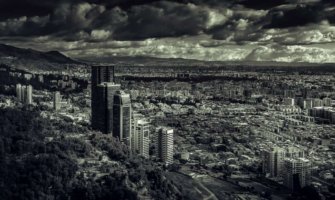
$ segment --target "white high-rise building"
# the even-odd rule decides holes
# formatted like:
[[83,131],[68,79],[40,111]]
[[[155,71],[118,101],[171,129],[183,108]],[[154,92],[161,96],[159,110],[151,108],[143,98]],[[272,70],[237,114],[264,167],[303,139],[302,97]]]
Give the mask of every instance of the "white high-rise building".
[[149,158],[150,132],[150,123],[145,119],[143,115],[139,114],[140,113],[133,112],[131,118],[132,116],[131,125],[130,148],[132,153],[132,154],[136,154],[141,155],[147,158]]
[[276,177],[280,177],[282,173],[283,169],[283,162],[285,157],[285,153],[284,149],[278,147],[274,147],[268,150],[264,150],[262,153],[263,167],[263,173],[268,177],[272,178]]
[[262,151],[263,167],[263,172],[267,177],[272,178],[278,178],[283,180],[284,185],[294,191],[305,186],[309,184],[311,173],[311,164],[308,160],[304,158],[304,150],[298,147],[294,146],[287,146],[285,147],[274,147],[268,150]]
[[16,87],[16,97],[20,100],[18,101],[22,101],[22,85],[21,84],[17,84]]
[[33,100],[32,99],[32,91],[33,89],[31,85],[22,86],[21,84],[17,84],[16,87],[16,95],[20,102],[21,101],[23,103],[28,104],[32,104]]
[[156,156],[163,162],[168,165],[173,163],[173,147],[174,143],[173,138],[173,133],[174,133],[173,129],[163,128],[161,128],[156,131],[156,139],[155,143],[156,149]]
[[23,102],[26,104],[32,104],[33,102],[33,87],[30,85],[26,85],[28,86],[23,86],[22,88],[22,92]]
[[131,125],[131,132],[130,141],[131,139],[130,146],[131,151],[133,154],[137,154],[138,144],[138,132],[136,130],[137,125],[139,120],[144,118],[144,116],[143,115],[136,112],[132,112],[131,118],[132,116]]
[[150,135],[150,123],[142,119],[141,119],[137,121],[136,133],[137,137],[137,138],[134,139],[137,140],[137,148],[138,146],[137,153],[140,155],[144,156],[145,158],[149,158],[149,153]]
[[285,159],[284,166],[284,172],[283,176],[284,180],[284,185],[289,188],[293,191],[299,190],[299,189],[304,187],[310,183],[311,173],[311,165],[310,161],[304,158],[300,158],[294,159],[290,158],[292,159]]
[[129,146],[130,146],[131,140],[131,102],[130,95],[122,91],[117,91],[114,96],[113,115],[113,136],[118,138],[124,143]]
[[26,86],[25,90],[26,94],[25,97],[25,103],[28,104],[32,104],[33,100],[32,99],[32,91],[33,89],[31,85],[27,85],[29,86]]
[[54,92],[54,100],[53,105],[55,111],[60,110],[61,106],[61,96],[59,91],[55,91],[57,92]]

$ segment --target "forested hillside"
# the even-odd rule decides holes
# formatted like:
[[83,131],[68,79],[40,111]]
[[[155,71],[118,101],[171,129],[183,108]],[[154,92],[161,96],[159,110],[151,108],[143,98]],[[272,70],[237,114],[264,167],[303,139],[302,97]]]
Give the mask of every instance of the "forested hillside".
[[95,133],[84,127],[77,127],[69,122],[47,120],[40,116],[40,112],[37,108],[29,107],[23,107],[18,109],[6,108],[0,108],[0,199],[42,199],[92,199],[138,199],[142,197],[153,199],[182,199],[182,188],[167,180],[161,167],[150,161],[130,156],[126,147],[112,137]]

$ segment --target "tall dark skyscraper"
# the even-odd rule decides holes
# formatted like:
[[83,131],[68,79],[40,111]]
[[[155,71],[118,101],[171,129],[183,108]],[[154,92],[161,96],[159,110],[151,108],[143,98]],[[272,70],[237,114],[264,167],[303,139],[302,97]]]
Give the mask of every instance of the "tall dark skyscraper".
[[131,104],[130,95],[125,93],[122,91],[118,91],[114,96],[113,117],[113,136],[119,138],[120,140],[121,141],[130,146],[131,136],[130,131],[131,133]]
[[91,104],[92,108],[91,121],[93,129],[98,130],[106,134],[112,133],[113,127],[112,129],[113,123],[113,105],[114,95],[116,91],[120,90],[120,85],[114,83],[115,79],[114,72],[114,66],[92,66],[91,88],[92,102]]
[[92,66],[92,78],[91,76],[92,83],[92,87],[96,86],[104,82],[115,82],[114,66]]
[[[108,134],[112,133],[113,129],[113,114],[114,96],[116,92],[120,90],[120,86],[121,85],[113,83],[106,82],[99,84],[96,89],[97,96],[96,97],[98,101],[95,103],[96,107],[92,108],[92,112],[96,112],[95,118],[94,119],[95,124],[96,122],[94,129],[98,130],[106,134]],[[93,123],[93,119],[92,117],[92,121]]]

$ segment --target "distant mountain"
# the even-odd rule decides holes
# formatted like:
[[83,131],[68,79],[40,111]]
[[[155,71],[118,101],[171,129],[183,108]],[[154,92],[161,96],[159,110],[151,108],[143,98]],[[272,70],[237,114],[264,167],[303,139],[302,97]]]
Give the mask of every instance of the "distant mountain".
[[29,71],[60,71],[69,68],[80,66],[94,65],[96,64],[100,65],[107,64],[105,65],[130,66],[162,66],[166,67],[173,66],[210,66],[227,67],[233,69],[244,68],[242,69],[253,68],[281,69],[286,68],[290,69],[297,68],[301,70],[306,67],[318,70],[335,71],[335,64],[333,63],[324,64],[308,63],[298,63],[276,62],[265,62],[243,61],[207,61],[176,58],[158,58],[141,56],[135,57],[121,57],[117,56],[105,57],[95,57],[77,58],[77,60],[70,58],[57,51],[42,52],[36,50],[19,48],[3,44],[0,44],[0,64],[5,64],[18,69]]
[[68,57],[57,51],[43,52],[31,49],[25,49],[7,45],[3,44],[0,44],[0,64],[5,64],[15,68],[31,71],[38,70],[63,70],[69,66],[81,65],[82,63],[74,60]]
[[313,63],[293,62],[295,63],[282,62],[260,61],[205,61],[192,59],[174,58],[163,58],[147,57],[143,56],[129,57],[113,56],[111,57],[91,57],[83,59],[77,58],[82,62],[94,64],[112,64],[122,66],[167,66],[165,67],[172,66],[215,66],[238,67],[244,67],[242,66],[251,67],[273,67],[277,68],[288,67],[330,67],[335,68],[335,63],[329,63],[323,64]]

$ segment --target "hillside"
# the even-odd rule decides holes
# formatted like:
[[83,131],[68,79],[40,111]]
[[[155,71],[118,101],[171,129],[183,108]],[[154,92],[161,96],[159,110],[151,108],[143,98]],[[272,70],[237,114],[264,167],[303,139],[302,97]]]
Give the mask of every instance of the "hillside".
[[[63,120],[50,120],[43,117],[38,107],[25,106],[17,108],[0,108],[0,199],[33,200],[39,199],[104,200],[113,200],[126,199],[130,200],[145,199],[183,199],[183,191],[180,185],[174,183],[167,179],[167,174],[164,169],[155,162],[136,156],[131,156],[127,147],[111,136],[91,131],[86,126],[79,126]],[[0,95],[0,102],[5,102],[9,98]],[[9,97],[17,105],[15,98]]]
[[64,55],[57,51],[43,52],[31,49],[24,49],[11,46],[3,44],[0,44],[0,64],[5,64],[18,69],[26,70],[30,71],[35,70],[56,70],[56,71],[65,69],[68,66],[72,66],[81,65],[81,63],[70,58]]

